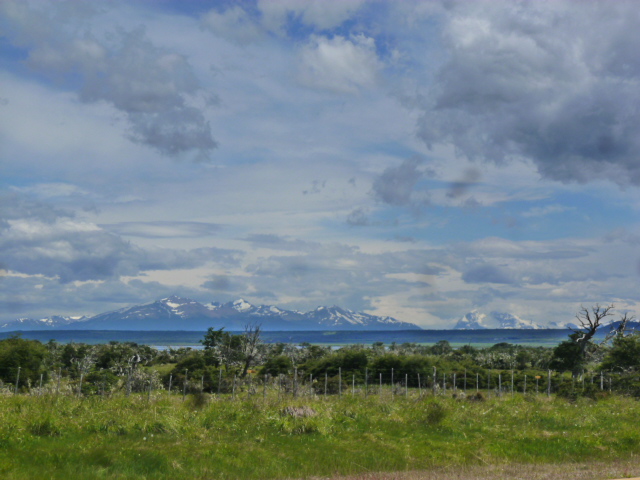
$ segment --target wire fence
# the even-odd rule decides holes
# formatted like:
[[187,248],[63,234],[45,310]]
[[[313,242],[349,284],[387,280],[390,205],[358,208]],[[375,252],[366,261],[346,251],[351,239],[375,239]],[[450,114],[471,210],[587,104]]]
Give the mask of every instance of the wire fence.
[[0,395],[48,395],[107,396],[118,393],[131,394],[145,394],[150,398],[154,392],[164,391],[174,395],[182,395],[183,399],[192,394],[205,393],[229,399],[275,396],[280,399],[303,397],[353,396],[422,397],[426,395],[452,395],[456,396],[489,395],[499,396],[520,394],[545,395],[561,394],[566,396],[602,392],[640,392],[640,376],[609,372],[586,372],[576,375],[566,372],[477,369],[458,371],[440,371],[434,367],[432,372],[417,372],[397,371],[393,368],[385,370],[344,370],[340,368],[315,374],[296,369],[288,373],[272,374],[250,371],[245,375],[223,370],[191,373],[187,370],[175,375],[171,373],[163,377],[153,369],[131,368],[117,375],[107,370],[83,373],[69,372],[60,368],[21,379],[22,368],[17,366],[14,383],[0,383]]

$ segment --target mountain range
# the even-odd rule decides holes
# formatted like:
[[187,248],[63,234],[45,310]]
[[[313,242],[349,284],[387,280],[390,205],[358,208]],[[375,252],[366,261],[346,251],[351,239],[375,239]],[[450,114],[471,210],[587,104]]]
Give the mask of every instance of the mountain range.
[[[487,315],[476,310],[473,310],[458,320],[454,328],[456,330],[473,330],[496,329],[535,329],[554,328],[552,327],[544,327],[529,320],[523,319],[513,314],[501,312],[492,312]],[[555,328],[564,328],[559,326]]]
[[242,330],[248,325],[261,325],[263,330],[276,331],[337,330],[421,330],[416,324],[400,321],[391,317],[381,317],[353,311],[335,306],[329,307],[322,306],[306,313],[281,309],[277,307],[265,305],[255,306],[242,299],[226,303],[213,302],[205,305],[193,300],[176,296],[172,296],[151,303],[124,308],[90,317],[72,317],[54,316],[36,320],[26,318],[17,320],[0,325],[0,331],[57,329],[64,330],[159,330],[203,331],[211,327],[232,330]]

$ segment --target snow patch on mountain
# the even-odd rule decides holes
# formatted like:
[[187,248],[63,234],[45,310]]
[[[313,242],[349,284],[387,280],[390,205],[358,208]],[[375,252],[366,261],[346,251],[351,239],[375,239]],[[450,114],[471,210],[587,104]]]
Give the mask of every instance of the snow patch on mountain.
[[239,312],[246,312],[255,308],[253,305],[243,299],[238,299],[233,302],[233,308]]

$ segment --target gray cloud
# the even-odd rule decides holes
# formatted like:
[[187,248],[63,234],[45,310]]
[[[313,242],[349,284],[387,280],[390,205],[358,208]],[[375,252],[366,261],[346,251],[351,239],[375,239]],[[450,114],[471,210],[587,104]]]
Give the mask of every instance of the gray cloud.
[[349,213],[346,219],[346,223],[351,226],[369,226],[370,222],[369,218],[365,210],[361,207],[355,209]]
[[452,183],[449,188],[447,195],[450,198],[458,198],[466,194],[468,190],[474,186],[480,179],[482,173],[477,169],[473,168],[469,168],[463,172],[461,179]]
[[508,284],[512,284],[516,282],[512,274],[503,268],[490,265],[482,265],[471,268],[463,273],[462,278],[466,283],[485,283]]
[[422,159],[418,157],[412,157],[405,160],[398,167],[390,167],[384,170],[382,174],[375,179],[372,188],[372,193],[375,199],[381,202],[394,206],[405,206],[411,204],[413,200],[414,189],[417,183],[425,173],[418,168],[423,161]]
[[565,182],[573,181],[584,182],[604,177],[622,184],[640,184],[640,113],[636,107],[640,102],[640,90],[636,87],[640,74],[640,64],[637,53],[640,49],[640,11],[634,2],[589,2],[585,4],[559,2],[523,2],[507,6],[499,2],[461,2],[453,5],[445,27],[444,42],[448,50],[447,59],[437,73],[436,82],[422,106],[423,112],[418,124],[419,135],[428,145],[449,142],[469,158],[499,162],[521,157],[532,160],[544,177]]
[[31,7],[25,2],[9,2],[0,3],[0,22],[11,26],[6,29],[7,38],[15,45],[28,50],[27,64],[33,69],[55,78],[69,87],[76,89],[80,100],[87,103],[106,102],[123,114],[129,124],[128,139],[149,146],[165,155],[174,156],[194,151],[198,160],[205,159],[217,145],[202,111],[198,106],[201,87],[190,65],[184,56],[156,46],[148,40],[142,28],[132,31],[116,30],[101,38],[75,24],[79,18],[85,20],[92,12],[69,11],[67,17],[59,17],[56,5],[47,12]]

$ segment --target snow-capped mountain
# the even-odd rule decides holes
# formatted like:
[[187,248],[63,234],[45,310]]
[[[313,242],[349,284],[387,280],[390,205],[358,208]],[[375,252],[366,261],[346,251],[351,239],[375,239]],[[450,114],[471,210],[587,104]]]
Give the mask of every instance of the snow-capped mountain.
[[459,319],[454,328],[456,330],[479,330],[491,328],[485,324],[486,315],[478,312],[479,311],[475,310],[468,313]]
[[26,321],[16,321],[0,326],[0,330],[39,330],[51,328],[86,330],[168,330],[203,331],[210,327],[232,330],[242,330],[248,325],[261,325],[263,330],[293,331],[298,330],[388,330],[421,329],[412,323],[402,322],[391,317],[380,317],[359,312],[355,312],[337,307],[319,307],[315,310],[306,313],[286,310],[267,305],[255,306],[243,299],[225,303],[214,302],[204,305],[193,300],[176,296],[172,296],[148,304],[138,305],[100,314],[89,318],[84,317],[75,321],[62,322]]
[[495,328],[506,329],[540,329],[545,328],[540,325],[530,320],[523,319],[513,314],[500,312],[491,312],[490,318],[494,320],[494,324],[499,325]]
[[74,323],[83,321],[88,318],[84,316],[78,316],[70,317],[56,315],[39,319],[21,318],[16,320],[0,324],[0,330],[21,330],[25,331],[30,330],[35,330],[54,329]]
[[330,307],[320,307],[304,315],[309,319],[324,327],[333,328],[339,328],[358,329],[363,328],[384,330],[390,327],[394,329],[421,329],[414,324],[397,320],[391,317],[381,317],[359,312],[355,312],[335,306]]
[[471,311],[458,320],[454,329],[459,330],[472,330],[495,329],[542,329],[543,327],[529,320],[526,320],[512,314],[503,312],[492,312],[488,315],[481,313],[476,310]]

